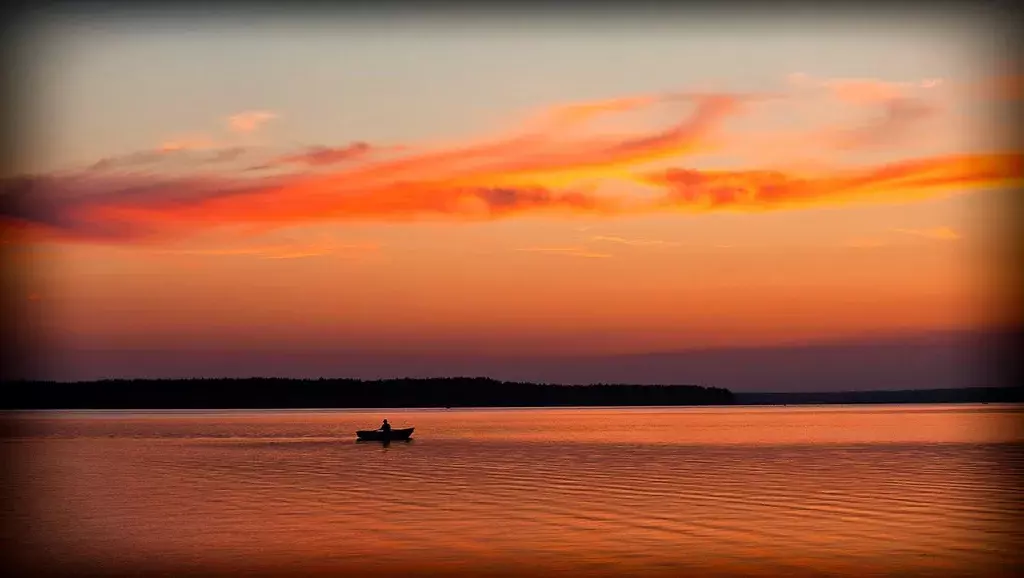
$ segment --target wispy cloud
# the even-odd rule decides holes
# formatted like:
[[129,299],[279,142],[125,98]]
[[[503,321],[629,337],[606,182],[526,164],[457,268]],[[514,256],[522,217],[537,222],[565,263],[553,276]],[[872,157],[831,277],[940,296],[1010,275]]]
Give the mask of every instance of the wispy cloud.
[[248,247],[192,248],[170,249],[155,251],[161,254],[225,257],[239,256],[252,257],[264,259],[292,259],[327,256],[338,256],[357,257],[379,250],[378,245],[358,244],[336,244],[313,243],[309,244],[290,244],[268,245]]
[[[186,141],[166,143],[155,149],[139,151],[125,155],[108,157],[99,160],[88,167],[88,172],[97,172],[138,168],[148,165],[154,165],[168,161],[178,160],[185,161],[189,160],[199,163],[213,163],[228,162],[238,159],[247,153],[248,149],[241,147],[228,147],[218,148],[211,139],[203,141],[192,141],[190,145]],[[201,156],[188,154],[194,152],[201,152]],[[192,157],[186,160],[185,156]]]
[[[134,171],[115,162],[51,175],[25,176],[5,181],[0,188],[9,200],[5,226],[17,226],[64,240],[119,242],[174,239],[221,227],[256,226],[268,229],[312,223],[355,221],[400,222],[418,219],[494,220],[528,214],[612,216],[679,212],[792,210],[812,206],[839,206],[852,203],[909,202],[1022,181],[1020,151],[910,157],[884,164],[813,170],[779,170],[754,167],[705,171],[686,164],[688,154],[717,151],[740,138],[729,132],[727,120],[757,112],[759,103],[793,104],[783,95],[678,92],[555,106],[514,134],[444,147],[388,147],[389,155],[370,154],[378,148],[369,143],[307,149],[279,156],[274,174],[230,168],[229,163],[198,162],[192,169]],[[864,86],[838,100],[873,103],[890,120],[848,137],[835,153],[889,139],[898,124],[936,113],[914,101],[902,101],[880,88],[878,97]],[[678,115],[669,126],[626,133],[588,131],[589,123],[601,116],[642,110],[657,105]],[[274,115],[255,110],[236,119],[241,131],[254,130]],[[179,147],[141,154],[134,162],[147,162]],[[656,242],[608,238],[599,241],[639,246]],[[928,91],[927,81],[918,81],[907,90]],[[610,183],[598,194],[594,182]],[[222,147],[223,159],[235,158]],[[208,143],[180,141],[194,147]]]
[[636,247],[671,246],[678,246],[680,243],[660,240],[644,239],[632,239],[615,236],[596,235],[589,238],[592,242],[599,242],[612,243]]
[[278,114],[268,111],[257,110],[241,112],[230,116],[226,119],[229,127],[232,131],[240,133],[248,133],[253,132],[269,121],[278,118]]
[[953,155],[916,159],[820,175],[805,176],[773,171],[707,171],[671,169],[646,175],[647,182],[667,188],[668,194],[659,201],[664,210],[691,210],[695,211],[738,210],[760,211],[787,208],[848,204],[854,202],[907,202],[931,198],[954,192],[968,192],[970,188],[1017,183],[1021,181],[1020,167],[1024,155],[1016,153],[1001,154]]
[[581,247],[530,247],[528,248],[521,248],[516,250],[523,252],[532,252],[573,257],[592,258],[611,258],[610,254],[591,251]]
[[94,171],[102,171],[111,169],[145,165],[162,161],[169,153],[173,153],[180,149],[162,147],[155,150],[140,151],[126,155],[113,157],[106,157],[97,161],[88,168]]
[[191,150],[204,150],[218,147],[212,137],[204,134],[197,134],[178,137],[165,141],[160,145],[159,150],[163,152],[169,152]]
[[817,78],[804,73],[792,73],[787,78],[790,84],[799,88],[824,90],[837,99],[850,104],[863,104],[867,105],[887,102],[893,100],[903,98],[913,92],[938,88],[944,84],[944,80],[940,78],[929,78],[912,81],[890,81],[874,78]]
[[898,228],[891,229],[894,231],[905,234],[934,240],[945,241],[952,241],[960,239],[961,235],[954,230],[948,227],[935,227],[933,228],[918,229]]
[[304,151],[296,154],[286,155],[271,163],[276,165],[285,164],[302,164],[312,166],[327,166],[360,158],[370,153],[372,148],[368,143],[358,142],[339,147],[311,147]]

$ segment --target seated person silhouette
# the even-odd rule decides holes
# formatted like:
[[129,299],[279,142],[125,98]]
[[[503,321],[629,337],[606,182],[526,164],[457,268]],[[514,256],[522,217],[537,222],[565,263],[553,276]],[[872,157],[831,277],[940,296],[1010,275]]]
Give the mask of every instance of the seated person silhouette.
[[379,430],[385,433],[390,433],[391,429],[391,427],[387,420],[388,419],[384,419],[382,424]]

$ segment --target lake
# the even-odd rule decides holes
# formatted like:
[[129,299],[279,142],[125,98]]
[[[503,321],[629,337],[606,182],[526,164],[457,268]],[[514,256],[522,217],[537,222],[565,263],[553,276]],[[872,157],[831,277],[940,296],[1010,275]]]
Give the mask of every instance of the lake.
[[[30,573],[121,575],[136,571],[174,575],[199,574],[405,576],[778,576],[878,575],[1009,576],[1021,560],[1019,484],[1024,463],[1021,405],[974,405],[388,410],[180,411],[61,411],[8,414],[8,543],[18,566]],[[354,430],[375,428],[385,416],[395,427],[416,426],[411,442],[355,442]]]

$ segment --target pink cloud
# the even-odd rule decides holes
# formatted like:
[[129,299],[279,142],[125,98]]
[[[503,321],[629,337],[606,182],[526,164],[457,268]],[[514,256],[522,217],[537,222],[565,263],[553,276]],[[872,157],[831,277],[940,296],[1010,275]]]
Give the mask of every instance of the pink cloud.
[[839,100],[851,104],[876,104],[904,97],[915,90],[936,88],[943,84],[944,80],[940,78],[930,78],[914,81],[889,81],[872,78],[846,78],[818,79],[803,73],[793,73],[786,78],[790,84],[799,88],[814,89],[823,89]]
[[255,131],[268,121],[278,118],[277,114],[267,111],[245,111],[231,116],[227,118],[228,125],[232,131],[242,133],[249,133]]

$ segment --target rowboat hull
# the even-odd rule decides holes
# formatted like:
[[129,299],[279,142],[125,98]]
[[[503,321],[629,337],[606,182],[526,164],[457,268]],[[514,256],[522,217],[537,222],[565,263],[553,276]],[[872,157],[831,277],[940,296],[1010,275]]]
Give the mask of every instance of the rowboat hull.
[[361,430],[356,432],[357,436],[359,440],[374,441],[397,441],[409,439],[415,428],[407,428],[405,429],[394,429],[386,433],[379,430]]

